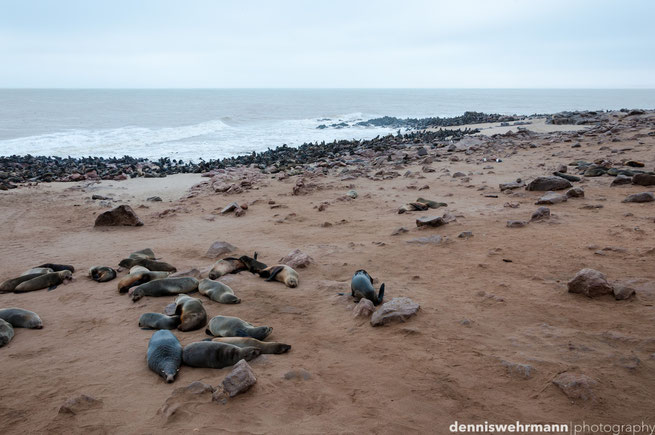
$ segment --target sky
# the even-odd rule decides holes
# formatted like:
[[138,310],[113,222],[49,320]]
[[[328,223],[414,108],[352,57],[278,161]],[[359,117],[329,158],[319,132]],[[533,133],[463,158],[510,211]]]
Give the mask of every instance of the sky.
[[0,0],[0,88],[655,88],[655,0],[503,0],[483,1],[461,0],[292,1],[218,0]]

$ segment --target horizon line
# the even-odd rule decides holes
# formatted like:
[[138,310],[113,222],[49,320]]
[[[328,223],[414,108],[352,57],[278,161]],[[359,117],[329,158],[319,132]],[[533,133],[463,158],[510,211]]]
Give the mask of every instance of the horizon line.
[[637,91],[642,90],[655,90],[655,87],[447,87],[443,88],[435,87],[0,87],[1,91],[22,90],[623,90]]

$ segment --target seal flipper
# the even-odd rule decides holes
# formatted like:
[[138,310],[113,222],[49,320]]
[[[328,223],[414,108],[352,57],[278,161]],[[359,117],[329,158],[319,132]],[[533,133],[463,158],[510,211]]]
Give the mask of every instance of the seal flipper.
[[57,285],[52,285],[54,286],[50,286],[48,289],[48,291],[51,291],[57,288],[59,286]]
[[377,298],[377,302],[378,303],[374,304],[376,306],[382,303],[384,295],[385,288],[385,284],[383,283],[380,287],[379,292]]
[[214,336],[208,328],[205,330],[206,335]]
[[274,266],[270,271],[267,279],[265,280],[268,281],[272,281],[275,279],[276,275],[280,273],[283,269],[284,271],[284,266]]

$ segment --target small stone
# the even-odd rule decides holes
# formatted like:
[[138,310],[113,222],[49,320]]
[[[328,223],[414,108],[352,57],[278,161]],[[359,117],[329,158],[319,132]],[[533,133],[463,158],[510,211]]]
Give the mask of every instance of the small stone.
[[596,386],[598,382],[583,374],[579,374],[571,372],[564,372],[555,377],[552,382],[562,390],[565,395],[571,399],[593,400],[595,396],[593,390]]
[[569,189],[566,193],[566,197],[571,198],[581,198],[585,196],[584,191],[582,188],[578,187],[573,187],[575,188]]
[[109,201],[113,200],[112,198],[101,195],[95,194],[90,198],[93,200],[109,200]]
[[594,269],[585,268],[585,269],[580,270],[572,280],[568,282],[568,291],[571,293],[576,293],[583,294],[589,297],[593,297],[613,293],[614,289],[612,285],[607,280],[604,274]]
[[526,190],[531,191],[552,191],[563,190],[572,187],[572,184],[568,181],[560,177],[554,176],[547,176],[543,177],[538,177],[527,185]]
[[466,174],[462,172],[455,172],[452,176],[452,178],[459,178],[466,177]]
[[540,207],[532,214],[531,218],[531,222],[536,221],[540,221],[545,220],[550,218],[551,214],[550,209],[547,207]]
[[375,311],[375,307],[373,303],[368,299],[362,298],[355,307],[353,311],[353,317],[370,317],[373,313]]
[[424,216],[416,219],[416,223],[417,227],[422,227],[426,226],[433,227],[438,227],[447,224],[443,217],[437,216]]
[[299,379],[300,380],[308,380],[311,378],[311,374],[307,371],[303,369],[298,369],[300,370],[292,370],[286,373],[285,372],[284,378],[287,380]]
[[423,147],[419,147],[417,150],[417,155],[420,156],[424,156],[428,154],[427,150]]
[[511,362],[505,360],[501,360],[501,365],[504,366],[508,375],[518,377],[525,379],[529,379],[534,375],[535,369],[530,365]]
[[204,257],[212,258],[216,258],[227,253],[235,251],[237,247],[235,247],[229,243],[220,241],[215,241],[210,247],[206,253]]
[[407,241],[407,243],[418,244],[439,244],[443,243],[448,239],[438,235],[431,235],[433,236],[425,237],[421,237],[413,239]]
[[548,192],[538,199],[536,203],[538,206],[543,204],[547,205],[551,205],[560,203],[564,202],[568,199],[566,195],[559,194],[555,192]]
[[635,289],[627,286],[621,285],[615,285],[613,291],[614,296],[616,300],[625,300],[630,298],[631,297],[636,293]]
[[129,205],[121,205],[113,209],[102,213],[96,218],[95,225],[96,227],[101,226],[141,226],[144,224]]
[[154,202],[161,202],[162,200],[162,198],[158,196],[151,196],[153,197],[149,197],[145,200],[149,201]]
[[304,253],[298,249],[295,249],[288,254],[284,257],[279,260],[279,264],[285,264],[293,268],[304,268],[314,262],[312,257]]
[[642,203],[651,202],[655,201],[655,196],[653,193],[649,192],[642,192],[640,193],[632,194],[625,198],[622,202],[627,203]]
[[525,186],[525,183],[521,182],[511,182],[509,183],[503,183],[499,184],[499,187],[501,191],[518,189]]
[[470,231],[462,231],[458,236],[458,238],[469,239],[467,238],[473,237],[473,233]]
[[232,202],[221,210],[220,214],[226,214],[235,210],[239,208],[242,208],[236,202]]
[[632,177],[624,175],[617,175],[614,179],[610,185],[610,187],[618,186],[623,185],[627,185],[632,183]]
[[405,227],[398,227],[400,228],[396,228],[391,234],[392,236],[399,235],[405,233],[407,233],[409,230]]
[[91,396],[84,394],[80,394],[80,395],[67,399],[64,403],[59,409],[59,414],[69,414],[74,415],[80,412],[101,407],[103,403],[102,400],[97,399]]
[[508,220],[506,226],[509,228],[520,228],[525,227],[528,223],[529,222],[518,220]]
[[394,298],[390,301],[383,304],[372,316],[370,322],[372,326],[379,326],[394,322],[405,322],[409,318],[416,315],[420,307],[417,303],[406,297],[397,297],[399,298]]
[[556,171],[557,172],[563,173],[567,173],[567,166],[563,164],[561,164],[557,166]]
[[354,190],[350,190],[346,193],[346,197],[347,196],[353,199],[356,199],[358,196],[357,192]]
[[233,369],[225,378],[222,383],[224,391],[231,397],[234,397],[239,394],[246,392],[250,387],[256,383],[257,379],[249,364],[243,359],[241,359],[235,364]]

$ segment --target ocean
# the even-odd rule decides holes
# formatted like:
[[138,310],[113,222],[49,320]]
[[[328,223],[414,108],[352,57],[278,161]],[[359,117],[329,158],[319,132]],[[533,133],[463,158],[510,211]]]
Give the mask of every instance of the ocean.
[[[264,150],[282,145],[297,146],[305,142],[316,142],[346,139],[367,139],[395,131],[388,128],[363,127],[352,125],[358,121],[383,116],[407,117],[456,116],[468,111],[525,115],[573,110],[602,110],[628,108],[655,109],[655,89],[618,90],[442,89],[273,89],[99,90],[0,89],[0,155],[90,156],[119,157],[124,155],[149,158],[167,157],[185,160],[216,159]],[[348,127],[317,129],[321,124],[335,124],[345,122]]]

